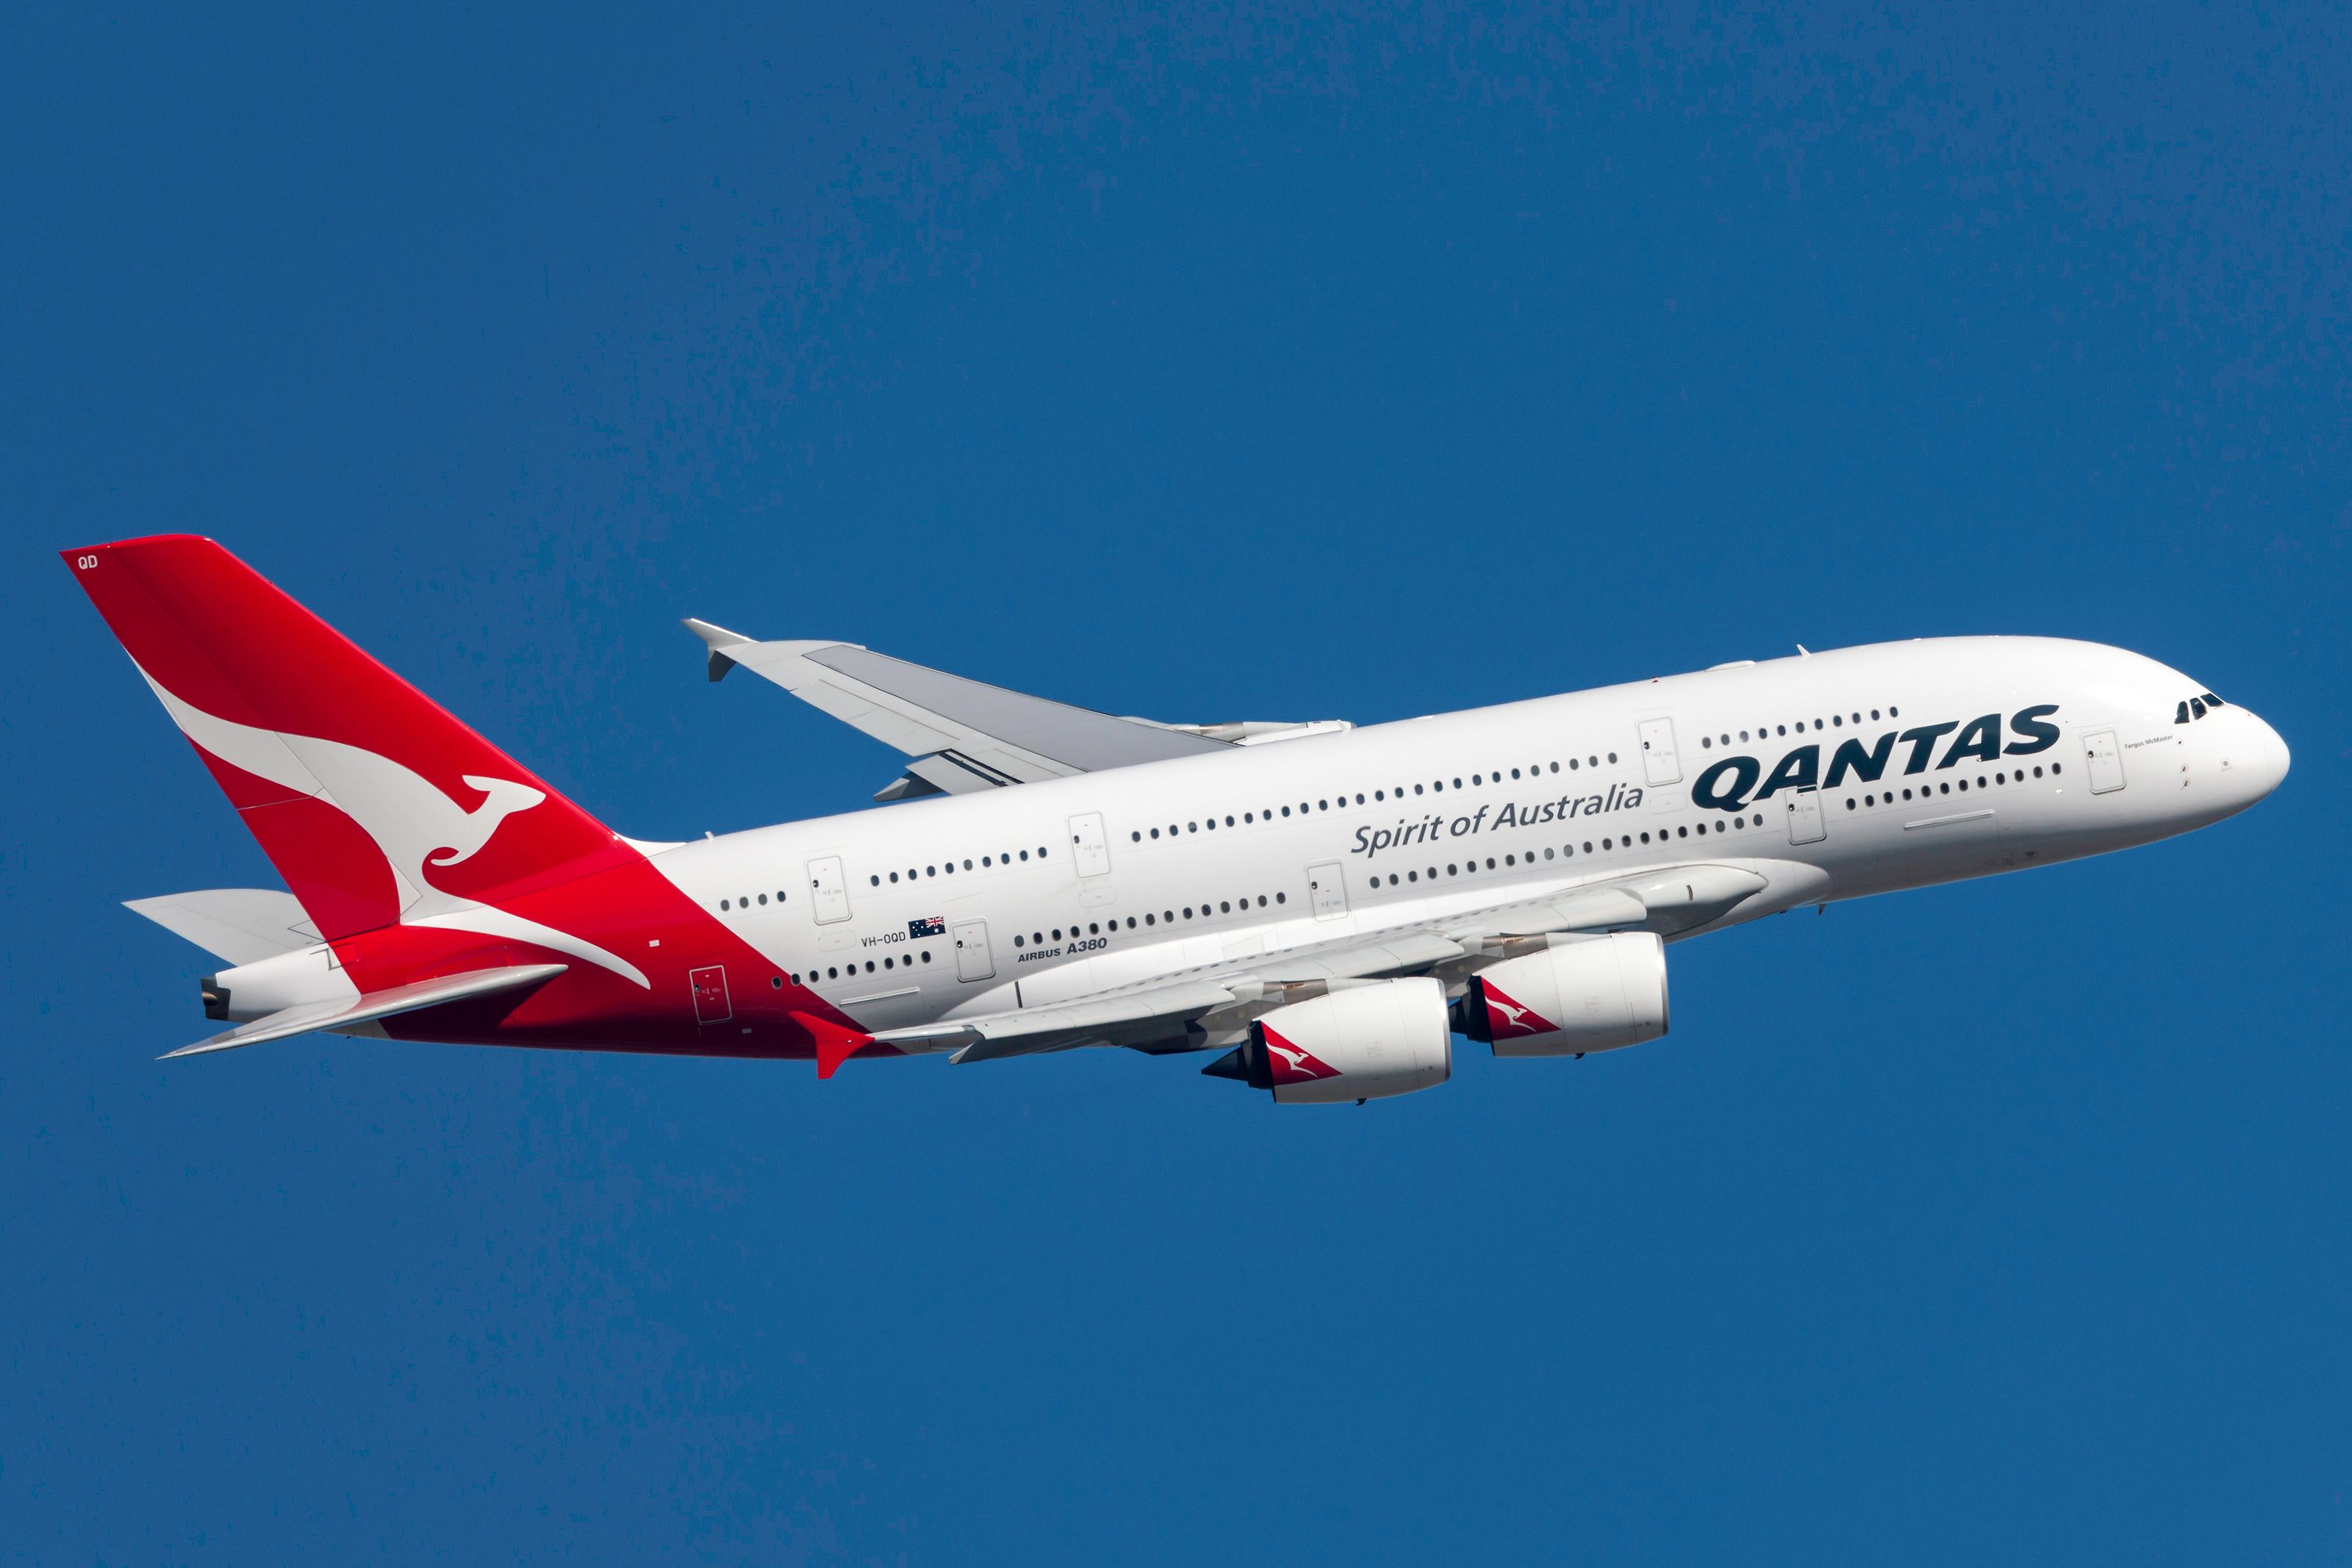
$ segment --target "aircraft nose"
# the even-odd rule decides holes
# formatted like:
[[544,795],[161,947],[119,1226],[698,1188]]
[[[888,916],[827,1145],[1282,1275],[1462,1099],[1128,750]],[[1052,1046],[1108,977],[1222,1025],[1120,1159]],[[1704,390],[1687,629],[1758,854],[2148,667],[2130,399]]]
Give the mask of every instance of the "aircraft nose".
[[2249,733],[2244,741],[2233,745],[2232,750],[2243,749],[2245,756],[2231,758],[2231,770],[2250,804],[2271,794],[2285,778],[2291,764],[2290,749],[2273,727],[2252,712],[2242,708],[2237,712]]

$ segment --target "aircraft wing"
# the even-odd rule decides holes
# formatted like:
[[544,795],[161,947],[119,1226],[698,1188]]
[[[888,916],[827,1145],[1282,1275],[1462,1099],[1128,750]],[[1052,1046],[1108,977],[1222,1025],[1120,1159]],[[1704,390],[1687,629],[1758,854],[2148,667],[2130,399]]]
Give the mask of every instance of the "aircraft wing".
[[1192,1050],[1235,1042],[1250,1019],[1282,1005],[1321,994],[1337,983],[1430,974],[1453,985],[1475,970],[1550,936],[1630,929],[1685,930],[1716,918],[1766,886],[1766,878],[1743,867],[1699,864],[1647,873],[1367,935],[1358,934],[1263,955],[1239,956],[1171,977],[1015,1010],[882,1031],[872,1038],[904,1049],[951,1051],[950,1061],[960,1063],[1095,1045],[1128,1045],[1149,1051]]
[[1187,727],[1114,716],[1041,698],[877,653],[855,643],[818,641],[756,641],[691,618],[683,623],[707,644],[709,678],[715,682],[740,664],[832,716],[914,758],[904,776],[877,794],[877,800],[974,791],[1221,750],[1227,746],[1349,728],[1339,722],[1303,725],[1255,722]]

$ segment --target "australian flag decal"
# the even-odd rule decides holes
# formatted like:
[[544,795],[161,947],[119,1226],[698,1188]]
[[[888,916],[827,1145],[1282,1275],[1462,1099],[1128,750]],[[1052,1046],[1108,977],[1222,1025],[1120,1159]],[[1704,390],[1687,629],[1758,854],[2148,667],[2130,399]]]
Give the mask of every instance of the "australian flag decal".
[[908,935],[910,938],[918,938],[942,936],[945,929],[944,917],[933,916],[908,920]]

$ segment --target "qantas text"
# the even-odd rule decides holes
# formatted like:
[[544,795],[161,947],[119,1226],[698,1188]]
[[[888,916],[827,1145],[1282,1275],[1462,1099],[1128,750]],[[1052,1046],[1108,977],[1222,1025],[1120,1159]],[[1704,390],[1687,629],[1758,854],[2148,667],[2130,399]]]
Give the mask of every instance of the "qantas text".
[[1927,772],[1939,739],[1958,731],[1933,765],[1939,771],[1967,759],[1993,763],[2002,756],[2030,756],[2049,749],[2060,737],[2059,727],[2043,721],[2058,710],[2058,704],[2028,706],[2009,717],[2009,727],[2020,737],[2003,747],[2002,716],[1992,712],[1965,722],[1955,720],[1885,732],[1867,747],[1858,737],[1844,740],[1832,751],[1825,776],[1821,771],[1821,744],[1808,744],[1788,751],[1766,775],[1758,758],[1745,756],[1726,757],[1706,768],[1694,782],[1691,800],[1698,807],[1727,811],[1741,810],[1785,789],[1835,789],[1850,777],[1865,783],[1877,781],[1887,770],[1898,746],[1906,747],[1901,772],[1906,776]]
[[[1767,774],[1759,758],[1745,755],[1722,758],[1701,772],[1692,785],[1692,804],[1724,812],[1743,810],[1783,789],[1834,789],[1849,779],[1874,783],[1884,776],[1902,747],[1904,775],[1953,767],[1966,759],[1992,762],[2002,756],[2021,757],[2044,752],[2057,742],[2061,730],[2048,720],[2059,704],[2031,706],[2011,716],[2006,723],[2017,738],[2003,745],[2003,719],[1999,713],[1885,732],[1866,745],[1858,736],[1838,743],[1822,773],[1821,743],[1802,745],[1786,752]],[[1645,791],[1640,787],[1616,783],[1604,793],[1480,807],[1475,813],[1449,818],[1441,813],[1385,827],[1359,826],[1349,853],[1374,859],[1384,851],[1507,829],[1549,824],[1640,808]],[[1937,758],[1938,741],[1953,737]]]

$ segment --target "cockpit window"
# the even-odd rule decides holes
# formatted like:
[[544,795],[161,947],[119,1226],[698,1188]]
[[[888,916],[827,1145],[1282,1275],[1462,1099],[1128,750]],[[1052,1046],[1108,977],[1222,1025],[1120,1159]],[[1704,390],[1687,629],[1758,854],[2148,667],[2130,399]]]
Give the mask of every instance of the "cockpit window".
[[2205,705],[2201,699],[2191,698],[2189,704],[2194,718],[2200,719],[2206,716],[2207,709]]
[[2202,701],[2210,708],[2218,709],[2225,706],[2221,698],[2209,691],[2201,694]]
[[2188,702],[2183,701],[2178,706],[2174,722],[2178,725],[2184,725],[2190,722]]

